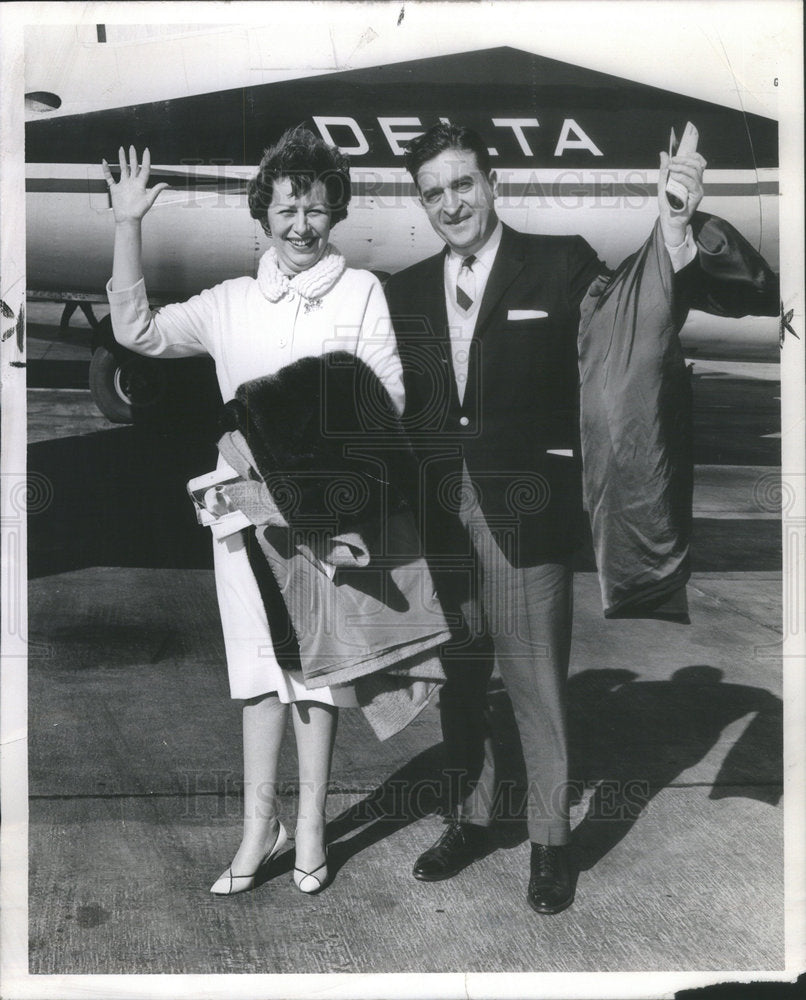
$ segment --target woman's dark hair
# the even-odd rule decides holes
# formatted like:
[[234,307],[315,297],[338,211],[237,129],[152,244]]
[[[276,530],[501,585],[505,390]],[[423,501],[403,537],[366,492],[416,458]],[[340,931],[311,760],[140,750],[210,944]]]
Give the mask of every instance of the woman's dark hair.
[[487,145],[477,131],[468,128],[444,123],[439,123],[409,142],[404,153],[404,164],[417,185],[417,175],[422,165],[446,150],[451,149],[474,152],[480,171],[487,176],[492,168]]
[[265,150],[257,173],[249,182],[247,192],[251,217],[259,221],[267,235],[270,235],[266,212],[272,201],[274,182],[282,178],[289,178],[294,197],[307,193],[317,181],[324,182],[332,226],[347,217],[347,207],[351,197],[351,190],[348,158],[335,147],[328,146],[323,140],[302,125],[285,132],[275,144]]

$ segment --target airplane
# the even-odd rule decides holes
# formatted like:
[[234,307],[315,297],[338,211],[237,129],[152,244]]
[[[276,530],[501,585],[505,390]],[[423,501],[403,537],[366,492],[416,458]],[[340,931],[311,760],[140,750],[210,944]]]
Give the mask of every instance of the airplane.
[[[582,234],[612,267],[642,243],[654,222],[659,149],[668,148],[670,129],[696,123],[708,165],[703,209],[731,221],[777,271],[778,261],[778,123],[774,118],[725,103],[677,92],[538,53],[536,41],[514,30],[508,44],[373,63],[365,52],[356,68],[341,69],[313,58],[308,69],[255,69],[255,35],[240,28],[185,26],[142,37],[113,24],[31,28],[25,44],[33,56],[26,70],[26,209],[28,297],[67,303],[65,322],[77,302],[95,323],[91,304],[105,302],[104,287],[111,271],[112,209],[99,162],[116,163],[118,146],[150,147],[153,182],[170,182],[144,223],[144,271],[151,304],[178,301],[227,278],[254,273],[268,242],[246,207],[246,185],[266,147],[289,127],[303,123],[350,156],[353,193],[348,219],[334,230],[333,239],[351,264],[387,276],[440,248],[401,161],[406,141],[441,119],[463,123],[485,135],[499,180],[498,215],[521,231]],[[96,327],[89,380],[97,406],[112,420],[130,422],[161,392],[157,368],[117,347],[107,320]],[[721,319],[692,312],[681,336],[688,357],[778,361],[778,318]],[[228,60],[224,73],[220,52],[234,53],[245,43],[252,57]]]

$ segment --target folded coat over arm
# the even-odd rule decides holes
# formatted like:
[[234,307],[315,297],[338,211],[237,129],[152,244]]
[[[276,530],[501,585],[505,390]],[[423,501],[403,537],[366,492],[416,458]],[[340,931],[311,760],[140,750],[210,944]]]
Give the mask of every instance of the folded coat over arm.
[[296,639],[299,665],[308,688],[354,682],[357,698],[377,735],[383,739],[402,728],[421,710],[444,677],[437,648],[450,637],[406,498],[411,482],[411,454],[393,406],[376,376],[359,360],[343,351],[319,357],[304,358],[274,375],[244,383],[226,408],[227,427],[218,448],[244,481],[230,491],[230,499],[253,521],[261,552],[282,595]]

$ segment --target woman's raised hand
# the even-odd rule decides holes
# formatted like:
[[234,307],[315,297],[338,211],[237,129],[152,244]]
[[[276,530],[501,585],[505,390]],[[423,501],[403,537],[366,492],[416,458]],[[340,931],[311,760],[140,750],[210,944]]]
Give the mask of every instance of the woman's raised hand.
[[108,185],[114,216],[116,223],[140,221],[153,205],[160,193],[171,185],[160,183],[149,189],[147,187],[150,171],[150,151],[146,148],[143,153],[142,164],[138,165],[136,148],[132,145],[129,149],[128,163],[122,146],[119,150],[120,178],[116,184],[106,159],[102,160],[102,167],[105,179]]

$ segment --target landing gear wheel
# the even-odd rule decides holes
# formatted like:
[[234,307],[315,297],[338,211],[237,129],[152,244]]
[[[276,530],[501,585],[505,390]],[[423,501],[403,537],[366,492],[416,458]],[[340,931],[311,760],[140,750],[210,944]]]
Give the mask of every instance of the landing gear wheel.
[[100,344],[92,354],[89,371],[89,384],[93,399],[101,412],[111,421],[117,423],[132,423],[149,410],[153,410],[164,396],[166,387],[165,374],[161,366],[152,359],[145,358],[127,351],[113,353]]

